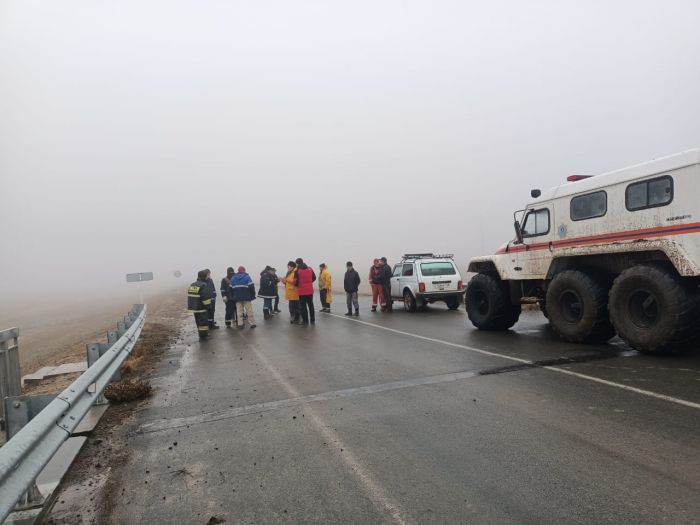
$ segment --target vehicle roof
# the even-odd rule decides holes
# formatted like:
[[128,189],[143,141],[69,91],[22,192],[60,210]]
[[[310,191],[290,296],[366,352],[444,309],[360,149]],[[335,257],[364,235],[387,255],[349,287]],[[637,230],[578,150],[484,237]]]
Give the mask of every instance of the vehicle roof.
[[700,148],[694,148],[682,152],[612,171],[574,182],[568,182],[543,191],[541,196],[531,201],[532,205],[557,198],[592,191],[622,182],[630,181],[662,173],[700,163]]
[[422,257],[420,258],[408,258],[402,259],[395,264],[409,263],[416,262],[450,262],[454,264],[454,261],[452,257]]

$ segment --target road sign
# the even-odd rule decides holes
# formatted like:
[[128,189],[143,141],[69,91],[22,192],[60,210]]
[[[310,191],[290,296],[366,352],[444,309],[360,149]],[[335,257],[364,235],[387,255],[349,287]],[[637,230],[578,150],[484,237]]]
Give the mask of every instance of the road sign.
[[153,280],[153,272],[144,272],[142,273],[136,273],[126,274],[126,282],[137,282],[148,281]]

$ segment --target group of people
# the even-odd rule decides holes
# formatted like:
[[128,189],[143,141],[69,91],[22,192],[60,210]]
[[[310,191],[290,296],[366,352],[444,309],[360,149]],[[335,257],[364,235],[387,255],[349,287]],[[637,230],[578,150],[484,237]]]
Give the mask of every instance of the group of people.
[[[319,265],[319,275],[300,258],[287,262],[287,270],[284,276],[279,277],[275,268],[268,266],[261,272],[257,295],[254,282],[244,266],[227,268],[226,276],[221,280],[220,291],[225,307],[225,324],[227,328],[235,326],[242,330],[247,322],[251,330],[257,326],[251,302],[258,297],[264,300],[263,313],[266,320],[282,312],[279,308],[280,297],[278,287],[281,282],[284,287],[285,300],[289,303],[290,320],[292,324],[306,325],[315,323],[314,284],[317,280],[322,312],[330,313],[332,300],[332,277],[326,263]],[[188,309],[194,316],[200,338],[208,338],[210,330],[220,328],[215,319],[217,292],[209,269],[198,271],[197,280],[188,287]],[[392,273],[386,258],[374,259],[368,277],[372,292],[372,312],[377,312],[378,303],[382,311],[392,311],[390,282]],[[347,316],[359,316],[359,301],[358,296],[361,277],[348,260],[344,277],[344,290],[346,294]]]

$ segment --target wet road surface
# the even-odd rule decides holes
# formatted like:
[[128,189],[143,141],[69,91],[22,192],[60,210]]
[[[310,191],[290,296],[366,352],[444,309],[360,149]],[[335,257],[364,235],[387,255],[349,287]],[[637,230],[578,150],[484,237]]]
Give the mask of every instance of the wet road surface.
[[463,310],[452,312],[439,305],[414,313],[373,314],[364,308],[359,319],[318,313],[316,326],[291,326],[286,313],[262,322],[261,304],[255,304],[260,319],[255,330],[218,329],[207,343],[199,344],[189,318],[183,342],[167,354],[153,383],[158,393],[138,416],[137,431],[130,437],[131,458],[123,467],[122,492],[109,519],[113,523],[206,523],[212,515],[236,523],[697,523],[700,515],[700,351],[679,357],[643,357],[620,343],[596,346],[565,344],[552,334],[540,313],[525,313],[512,332],[482,333],[470,327]]

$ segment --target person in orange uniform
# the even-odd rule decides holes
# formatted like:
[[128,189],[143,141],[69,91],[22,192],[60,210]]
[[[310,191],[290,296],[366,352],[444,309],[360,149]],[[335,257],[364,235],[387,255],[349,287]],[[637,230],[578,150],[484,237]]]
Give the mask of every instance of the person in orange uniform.
[[330,313],[331,309],[332,295],[332,282],[331,275],[326,264],[322,263],[320,266],[319,283],[319,290],[321,306],[320,312]]
[[296,275],[296,263],[293,261],[289,261],[287,267],[287,274],[279,280],[285,285],[285,298],[289,304],[289,310],[291,318],[290,322],[294,324],[298,323],[300,318],[299,297],[298,289],[295,283]]

